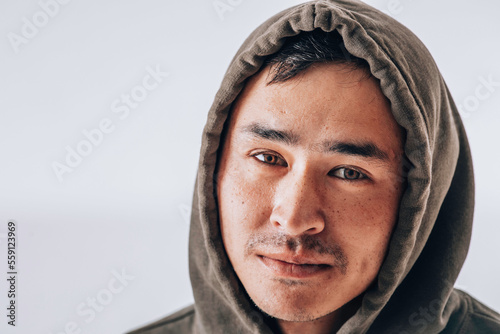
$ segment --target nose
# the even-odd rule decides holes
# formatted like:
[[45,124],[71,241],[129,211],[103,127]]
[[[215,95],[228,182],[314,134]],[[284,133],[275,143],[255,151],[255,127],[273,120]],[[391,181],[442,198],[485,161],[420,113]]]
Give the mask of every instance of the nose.
[[275,189],[274,204],[272,213],[270,219],[272,225],[287,234],[293,236],[318,234],[325,229],[325,216],[321,198],[324,191],[321,184],[306,170],[290,172],[283,178]]

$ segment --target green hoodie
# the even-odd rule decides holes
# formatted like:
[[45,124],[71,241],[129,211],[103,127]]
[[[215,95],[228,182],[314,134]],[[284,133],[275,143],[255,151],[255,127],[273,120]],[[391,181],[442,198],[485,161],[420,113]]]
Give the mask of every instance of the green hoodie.
[[459,114],[445,83],[428,51],[417,37],[394,19],[359,1],[350,0],[322,1],[310,2],[282,11],[265,22],[248,37],[232,60],[209,113],[203,133],[198,172],[193,201],[189,248],[190,276],[196,304],[131,333],[157,334],[162,333],[272,333],[265,320],[265,316],[252,303],[232,268],[222,242],[215,193],[214,175],[222,131],[232,105],[248,78],[258,72],[267,56],[278,51],[288,37],[319,28],[325,31],[338,30],[349,53],[368,62],[372,75],[379,80],[382,91],[390,101],[394,118],[406,131],[405,153],[411,167],[407,175],[407,187],[400,202],[399,219],[390,242],[388,252],[375,283],[364,293],[360,309],[340,328],[339,333],[500,333],[500,316],[465,293],[454,288],[454,284],[466,257],[470,241],[474,204],[474,177],[468,142]]

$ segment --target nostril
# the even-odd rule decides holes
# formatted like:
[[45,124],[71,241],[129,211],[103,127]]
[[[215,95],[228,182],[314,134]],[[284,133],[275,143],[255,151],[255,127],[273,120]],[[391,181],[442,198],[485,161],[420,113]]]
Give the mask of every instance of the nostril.
[[319,212],[315,210],[308,210],[303,208],[295,208],[288,211],[285,210],[281,207],[276,207],[271,214],[270,221],[272,226],[289,235],[317,234],[323,231],[325,226],[325,221],[323,215]]

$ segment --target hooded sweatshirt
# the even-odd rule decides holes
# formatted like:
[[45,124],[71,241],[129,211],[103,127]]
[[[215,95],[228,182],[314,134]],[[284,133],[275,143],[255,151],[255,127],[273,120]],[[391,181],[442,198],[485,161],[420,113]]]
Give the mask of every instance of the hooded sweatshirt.
[[405,27],[387,15],[359,1],[351,0],[323,0],[305,3],[280,12],[259,26],[245,41],[231,62],[210,110],[203,133],[199,164],[192,206],[189,248],[190,276],[195,304],[132,333],[156,334],[169,333],[225,334],[230,333],[273,333],[266,323],[266,318],[250,300],[232,267],[224,248],[220,231],[214,177],[221,137],[231,106],[243,88],[247,79],[259,71],[266,57],[277,52],[288,38],[301,32],[321,29],[327,32],[338,31],[349,53],[368,62],[372,75],[379,80],[382,92],[390,100],[392,113],[398,124],[406,130],[405,153],[408,160],[407,187],[400,201],[399,216],[386,256],[374,284],[364,293],[360,307],[354,315],[343,324],[338,333],[500,333],[500,315],[453,286],[466,257],[470,241],[474,206],[474,182],[472,162],[466,133],[450,93],[432,57],[419,39]]

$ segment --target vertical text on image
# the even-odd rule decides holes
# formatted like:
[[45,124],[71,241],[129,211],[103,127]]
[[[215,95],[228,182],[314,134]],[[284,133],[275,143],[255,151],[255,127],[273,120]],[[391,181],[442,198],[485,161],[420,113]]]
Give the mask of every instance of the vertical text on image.
[[17,234],[17,224],[13,221],[8,221],[7,226],[7,271],[8,293],[7,291],[8,302],[7,313],[8,325],[12,326],[16,326],[17,308],[17,301],[16,297],[18,285],[17,284],[18,280],[17,267],[18,262],[17,255]]

